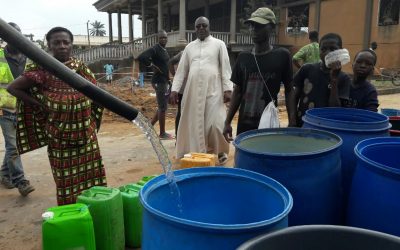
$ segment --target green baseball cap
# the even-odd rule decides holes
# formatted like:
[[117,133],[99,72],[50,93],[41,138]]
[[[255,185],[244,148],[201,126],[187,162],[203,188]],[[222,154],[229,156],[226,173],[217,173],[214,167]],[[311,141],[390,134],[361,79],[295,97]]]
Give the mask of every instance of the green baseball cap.
[[276,24],[276,18],[274,13],[271,9],[264,7],[260,7],[262,8],[259,8],[250,15],[252,16],[243,23],[246,23],[253,22],[265,25],[266,24],[271,23]]

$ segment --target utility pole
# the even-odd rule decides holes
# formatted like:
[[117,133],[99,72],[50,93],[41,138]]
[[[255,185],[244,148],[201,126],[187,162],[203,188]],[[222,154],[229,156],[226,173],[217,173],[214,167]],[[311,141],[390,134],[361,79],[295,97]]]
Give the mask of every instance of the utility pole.
[[87,29],[88,43],[89,48],[91,48],[90,41],[89,28],[89,24],[90,20],[88,20],[87,23]]

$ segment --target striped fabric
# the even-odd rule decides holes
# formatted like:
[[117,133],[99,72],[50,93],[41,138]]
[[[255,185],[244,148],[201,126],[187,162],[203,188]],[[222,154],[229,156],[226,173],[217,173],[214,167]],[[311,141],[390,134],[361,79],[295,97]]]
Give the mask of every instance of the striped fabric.
[[[88,98],[36,64],[31,64],[23,75],[37,83],[31,90],[31,95],[41,103],[42,107],[33,107],[18,101],[18,107],[17,146],[20,154],[48,145],[48,155],[57,189],[57,201],[59,205],[74,203],[77,196],[84,190],[94,186],[106,186],[105,172],[95,131],[99,128],[103,109],[89,100]],[[73,70],[96,85],[94,76],[88,68],[80,61],[72,58],[66,65]]]

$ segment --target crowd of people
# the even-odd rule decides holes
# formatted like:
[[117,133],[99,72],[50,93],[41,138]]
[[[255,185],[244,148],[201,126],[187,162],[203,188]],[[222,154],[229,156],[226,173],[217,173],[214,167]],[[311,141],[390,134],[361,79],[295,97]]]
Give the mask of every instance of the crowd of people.
[[[302,127],[302,117],[307,109],[323,107],[343,107],[364,109],[376,112],[379,105],[375,87],[367,79],[373,72],[377,58],[373,49],[362,50],[355,56],[353,64],[353,79],[342,71],[341,61],[337,61],[327,65],[324,58],[328,53],[342,48],[342,37],[335,33],[325,34],[320,40],[316,31],[309,32],[310,43],[303,47],[292,57],[287,49],[273,46],[269,38],[276,25],[276,17],[272,10],[264,7],[256,10],[245,23],[249,26],[254,45],[252,51],[244,51],[239,54],[232,71],[224,42],[212,37],[209,32],[210,28],[208,19],[200,16],[194,24],[198,39],[188,44],[184,50],[170,60],[170,69],[173,79],[170,103],[179,105],[176,121],[176,155],[178,159],[190,152],[204,152],[217,154],[220,166],[226,163],[229,150],[228,144],[232,139],[233,130],[231,124],[237,110],[238,116],[236,135],[249,130],[257,129],[265,107],[272,101],[277,105],[280,86],[284,85],[286,111],[287,110],[290,127]],[[294,75],[292,65],[296,65],[298,69]],[[223,104],[229,102],[228,108]],[[178,65],[175,71],[174,63]]]
[[[284,86],[286,107],[290,126],[302,127],[302,117],[307,109],[322,107],[349,107],[376,111],[379,106],[376,89],[368,80],[374,69],[377,59],[375,52],[371,49],[360,50],[354,58],[352,80],[343,70],[339,61],[326,65],[325,57],[328,53],[342,48],[342,39],[339,34],[329,33],[318,39],[318,32],[309,32],[310,43],[302,48],[292,57],[288,49],[272,46],[269,38],[276,25],[275,13],[267,7],[256,9],[245,23],[249,26],[254,45],[252,50],[240,52],[232,70],[225,42],[210,36],[210,21],[205,17],[197,18],[194,25],[197,38],[171,59],[166,49],[167,33],[163,30],[158,32],[158,44],[144,51],[138,58],[139,62],[153,71],[152,85],[156,93],[158,108],[151,121],[153,125],[159,121],[161,139],[176,139],[176,155],[178,159],[190,152],[216,153],[220,166],[228,161],[229,145],[233,133],[232,122],[237,110],[239,114],[236,135],[257,128],[265,107],[272,101],[277,105],[280,88]],[[106,178],[96,134],[101,122],[103,108],[68,85],[34,62],[25,67],[26,58],[9,44],[4,50],[0,50],[0,105],[0,122],[5,141],[6,151],[1,170],[1,183],[8,188],[16,187],[23,197],[35,190],[24,176],[20,155],[46,145],[57,190],[57,201],[59,205],[73,203],[82,191],[93,186],[106,185]],[[96,85],[96,80],[87,66],[72,56],[73,35],[67,28],[55,27],[47,33],[46,38],[51,55],[78,74]],[[169,100],[170,105],[178,105],[175,136],[167,133],[165,127],[165,118]],[[113,66],[106,66],[107,81],[112,82]],[[299,69],[293,74],[293,64]],[[9,23],[18,30],[17,24]],[[171,84],[170,75],[174,78]]]

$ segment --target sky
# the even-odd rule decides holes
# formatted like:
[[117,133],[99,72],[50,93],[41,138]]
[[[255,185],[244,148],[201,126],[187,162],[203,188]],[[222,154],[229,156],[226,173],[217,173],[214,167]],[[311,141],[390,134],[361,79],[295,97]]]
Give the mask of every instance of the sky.
[[[70,30],[75,35],[87,35],[87,21],[89,21],[89,30],[91,27],[90,23],[97,21],[105,24],[106,35],[108,36],[108,14],[105,12],[98,12],[93,5],[97,0],[0,0],[1,11],[0,12],[0,18],[7,22],[13,22],[19,25],[23,34],[34,34],[33,40],[43,40],[45,35],[52,27],[61,26]],[[128,28],[128,15],[123,13],[121,17],[122,27],[122,37],[129,37]],[[134,16],[134,37],[141,37],[141,21],[137,20],[137,16]],[[113,36],[118,36],[117,21],[117,14],[112,14],[113,32]]]

